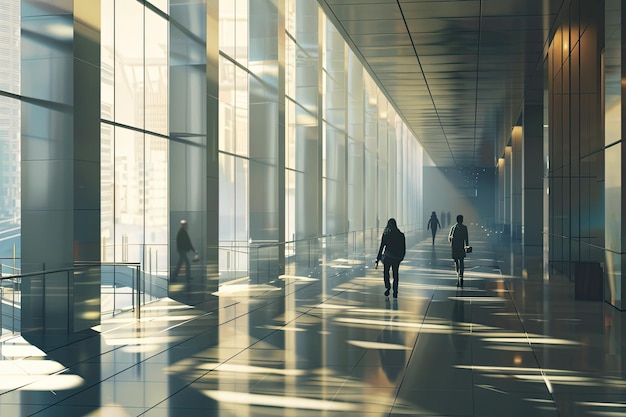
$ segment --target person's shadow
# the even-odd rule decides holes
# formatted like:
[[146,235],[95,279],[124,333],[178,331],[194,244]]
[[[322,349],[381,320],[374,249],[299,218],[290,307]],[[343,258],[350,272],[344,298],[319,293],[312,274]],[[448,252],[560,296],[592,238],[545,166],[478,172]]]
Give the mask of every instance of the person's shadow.
[[393,306],[387,298],[386,303],[387,312],[386,317],[389,323],[377,338],[377,342],[389,345],[389,349],[379,349],[378,351],[381,364],[384,372],[390,382],[396,381],[401,373],[405,369],[406,353],[404,346],[404,335],[398,329],[396,325],[398,322],[398,304],[397,299],[393,300]]
[[438,258],[437,259],[437,255],[434,244],[431,249],[430,263],[432,268],[433,267],[436,266]]
[[459,359],[463,358],[468,344],[467,328],[465,326],[466,321],[465,314],[465,302],[461,299],[463,291],[459,289],[456,294],[452,311],[451,318],[453,325],[450,334],[454,346]]

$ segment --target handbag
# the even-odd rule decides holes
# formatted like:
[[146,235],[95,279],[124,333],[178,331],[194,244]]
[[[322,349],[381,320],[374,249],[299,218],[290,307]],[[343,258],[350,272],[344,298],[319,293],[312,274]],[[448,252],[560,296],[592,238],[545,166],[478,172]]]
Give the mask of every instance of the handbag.
[[465,252],[468,254],[473,252],[473,250],[472,246],[468,246],[466,247],[465,248]]

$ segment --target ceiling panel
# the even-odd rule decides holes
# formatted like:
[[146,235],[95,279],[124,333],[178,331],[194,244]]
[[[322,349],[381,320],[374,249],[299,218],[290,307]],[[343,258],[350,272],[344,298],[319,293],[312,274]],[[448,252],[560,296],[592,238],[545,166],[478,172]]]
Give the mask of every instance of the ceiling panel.
[[365,63],[374,77],[414,132],[434,162],[440,166],[493,167],[497,159],[495,142],[502,129],[503,114],[520,104],[525,84],[540,64],[554,20],[560,9],[563,0],[318,0]]

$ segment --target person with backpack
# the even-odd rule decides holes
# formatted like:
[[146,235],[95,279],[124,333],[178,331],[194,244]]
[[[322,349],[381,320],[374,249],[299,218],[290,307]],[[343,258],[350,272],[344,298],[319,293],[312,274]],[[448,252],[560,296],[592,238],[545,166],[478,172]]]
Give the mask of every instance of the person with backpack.
[[451,256],[455,263],[455,269],[457,276],[457,287],[463,287],[464,265],[464,259],[466,255],[466,247],[469,247],[468,229],[463,223],[463,215],[457,215],[457,223],[450,228],[448,239],[451,244]]
[[384,267],[383,272],[384,284],[386,289],[384,295],[388,296],[392,287],[390,281],[390,269],[392,270],[393,276],[393,297],[398,298],[399,270],[399,266],[406,254],[406,248],[405,235],[400,231],[394,218],[390,218],[384,231],[382,236],[380,245],[375,264],[375,268],[378,268],[379,261],[382,261]]

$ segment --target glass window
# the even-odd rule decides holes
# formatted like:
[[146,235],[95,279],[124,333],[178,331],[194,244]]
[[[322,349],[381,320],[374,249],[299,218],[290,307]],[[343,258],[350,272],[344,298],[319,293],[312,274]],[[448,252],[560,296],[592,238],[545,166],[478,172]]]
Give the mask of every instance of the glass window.
[[[146,269],[148,259],[153,263],[148,267],[154,272],[153,266],[159,265],[163,275],[168,264],[168,234],[169,192],[168,188],[169,140],[168,69],[168,21],[162,16],[138,2],[130,0],[102,1],[101,64],[101,89],[102,93],[101,116],[104,121],[101,126],[101,225],[103,261],[141,262]],[[166,12],[167,1],[159,0],[150,3]],[[122,127],[115,124],[128,126],[135,129]]]
[[118,123],[139,128],[144,128],[144,111],[145,106],[144,93],[144,8],[140,2],[117,0],[115,4],[114,15],[114,42],[114,73],[115,121]]
[[165,13],[168,13],[168,0],[150,0],[149,2],[157,8]]
[[[21,101],[0,95],[0,264],[5,272],[18,272],[20,253],[21,227]],[[0,91],[16,94],[20,94],[21,62],[20,17],[21,9],[21,0],[2,0],[0,4],[0,35],[3,39],[0,45]]]
[[145,88],[145,129],[149,131],[165,135],[169,135],[168,119],[168,49],[167,45],[168,39],[167,20],[153,12],[146,9],[145,14],[146,19],[145,24],[145,68],[144,72]]
[[20,126],[20,113],[21,101],[0,96],[0,124],[3,128],[0,132],[0,186],[0,264],[10,267],[17,266],[12,258],[15,254],[19,259],[20,243],[21,207],[21,170],[20,139],[21,135]]

